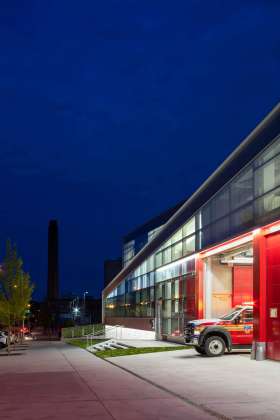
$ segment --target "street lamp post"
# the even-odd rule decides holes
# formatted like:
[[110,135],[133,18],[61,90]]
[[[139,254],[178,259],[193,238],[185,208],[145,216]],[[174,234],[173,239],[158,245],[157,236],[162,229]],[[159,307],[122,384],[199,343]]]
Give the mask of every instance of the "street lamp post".
[[86,296],[88,293],[88,291],[84,291],[83,296],[84,301],[83,302],[84,306],[83,304],[84,314],[84,322],[86,318]]
[[78,296],[72,300],[70,304],[70,311],[71,311],[73,316],[73,320],[76,321],[76,320],[79,315],[80,310],[79,305],[79,298]]

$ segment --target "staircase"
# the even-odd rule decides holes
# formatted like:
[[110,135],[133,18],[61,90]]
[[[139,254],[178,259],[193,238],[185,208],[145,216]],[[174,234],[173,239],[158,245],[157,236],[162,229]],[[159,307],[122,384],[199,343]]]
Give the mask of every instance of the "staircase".
[[117,341],[114,339],[110,339],[103,342],[92,345],[89,345],[87,348],[88,351],[93,352],[107,350],[124,349],[131,348],[133,347],[128,345]]
[[93,343],[92,344],[93,340],[98,339],[104,339],[104,343],[107,340],[112,339],[116,339],[116,340],[121,338],[122,328],[124,328],[120,325],[114,325],[116,326],[107,327],[106,326],[104,331],[100,331],[93,334],[93,333],[88,334],[83,336],[83,338],[87,340],[87,348],[92,347]]

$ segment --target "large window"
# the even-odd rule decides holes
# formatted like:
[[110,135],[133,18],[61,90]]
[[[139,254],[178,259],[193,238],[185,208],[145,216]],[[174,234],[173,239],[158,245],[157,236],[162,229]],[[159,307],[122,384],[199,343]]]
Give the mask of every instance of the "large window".
[[267,163],[261,167],[256,170],[255,183],[255,191],[257,196],[262,195],[274,189],[280,185],[280,156],[278,156]]
[[229,196],[229,190],[226,186],[226,188],[219,192],[212,201],[211,206],[211,212],[212,212],[211,216],[212,220],[214,220],[222,217],[228,214],[229,212],[230,207]]
[[194,217],[190,220],[184,225],[182,230],[183,236],[184,237],[192,235],[195,231],[195,217]]
[[280,188],[277,189],[263,196],[257,200],[256,205],[256,210],[257,216],[261,219],[263,218],[268,219],[272,212],[277,214],[275,215],[279,215],[280,203]]
[[245,206],[235,212],[231,215],[231,226],[233,231],[238,231],[240,228],[248,226],[249,228],[252,223],[253,219],[253,205],[251,204],[246,206]]
[[249,202],[253,199],[253,170],[250,166],[245,172],[240,175],[234,180],[232,182],[230,186],[231,196],[231,209],[235,209]]
[[123,249],[123,265],[124,267],[128,265],[131,260],[134,257],[135,253],[135,244],[134,240],[124,244]]
[[188,237],[183,239],[183,255],[186,255],[194,252],[195,250],[195,235]]
[[198,248],[203,248],[226,239],[232,236],[255,226],[260,223],[272,221],[280,217],[280,138],[277,138],[272,145],[271,145],[260,154],[237,175],[218,192],[209,202],[204,205],[198,213],[199,227],[202,230],[196,234],[197,240]]
[[154,261],[154,255],[152,255],[140,265],[105,298],[105,312],[107,317],[154,317],[154,284],[155,280]]
[[162,228],[162,226],[160,226],[158,227],[153,230],[148,232],[148,242],[150,242],[157,234]]
[[169,247],[167,248],[162,251],[163,259],[163,264],[166,264],[170,263],[172,258],[171,253],[171,247]]
[[182,243],[181,241],[173,245],[172,246],[171,250],[172,252],[172,260],[174,260],[178,259],[182,257]]
[[182,238],[182,229],[179,229],[171,238],[171,243],[173,244],[181,240]]
[[155,261],[156,259],[156,269],[171,262],[179,259],[190,254],[194,253],[196,249],[196,237],[195,233],[196,227],[196,218],[192,217],[188,222],[184,224],[182,228],[176,231],[161,247],[156,254]]
[[280,155],[280,143],[279,138],[275,140],[277,141],[272,142],[272,144],[265,149],[254,161],[255,166],[257,167],[262,165],[267,162],[273,158],[278,155]]

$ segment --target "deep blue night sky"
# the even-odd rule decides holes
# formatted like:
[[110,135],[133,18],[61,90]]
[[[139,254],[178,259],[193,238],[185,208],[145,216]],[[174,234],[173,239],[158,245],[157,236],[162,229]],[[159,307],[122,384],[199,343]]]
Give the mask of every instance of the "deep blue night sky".
[[59,218],[61,242],[61,291],[81,292],[87,289],[96,296],[101,290],[104,258],[119,256],[123,234],[186,197],[202,182],[279,100],[280,41],[280,2],[276,0],[219,1],[197,0],[157,1],[107,0],[101,1],[47,0],[9,0],[0,4],[0,85],[1,89],[0,102],[1,135],[0,164],[1,199],[0,214],[0,237],[2,254],[7,236],[17,242],[19,250],[37,286],[36,297],[44,297],[47,272],[47,225],[50,218]]

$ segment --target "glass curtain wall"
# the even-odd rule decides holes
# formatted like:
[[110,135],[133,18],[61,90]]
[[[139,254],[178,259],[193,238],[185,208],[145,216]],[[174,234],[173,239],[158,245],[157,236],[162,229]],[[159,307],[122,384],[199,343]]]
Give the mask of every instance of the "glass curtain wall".
[[203,206],[198,214],[199,226],[199,250],[207,246],[228,238],[245,230],[255,226],[270,222],[279,217],[280,213],[280,139],[279,137],[250,163],[246,166],[207,203]]
[[196,231],[196,227],[195,216],[180,228],[168,241],[166,241],[163,245],[158,251],[155,256],[155,264],[156,268],[158,268],[169,263],[177,260],[183,257],[191,254],[195,252],[196,248],[196,237],[195,233]]
[[195,297],[194,293],[195,271],[195,259],[193,258],[189,260],[170,266],[163,267],[156,271],[156,300],[161,305],[162,323],[161,335],[168,335],[179,336],[183,334],[184,322],[189,319],[193,319],[195,315]]
[[146,260],[134,271],[116,288],[106,297],[105,306],[106,316],[111,317],[154,317],[154,279],[155,275],[154,270],[154,257],[153,255]]
[[126,267],[135,255],[135,242],[133,239],[132,241],[125,243],[123,247],[123,267]]

